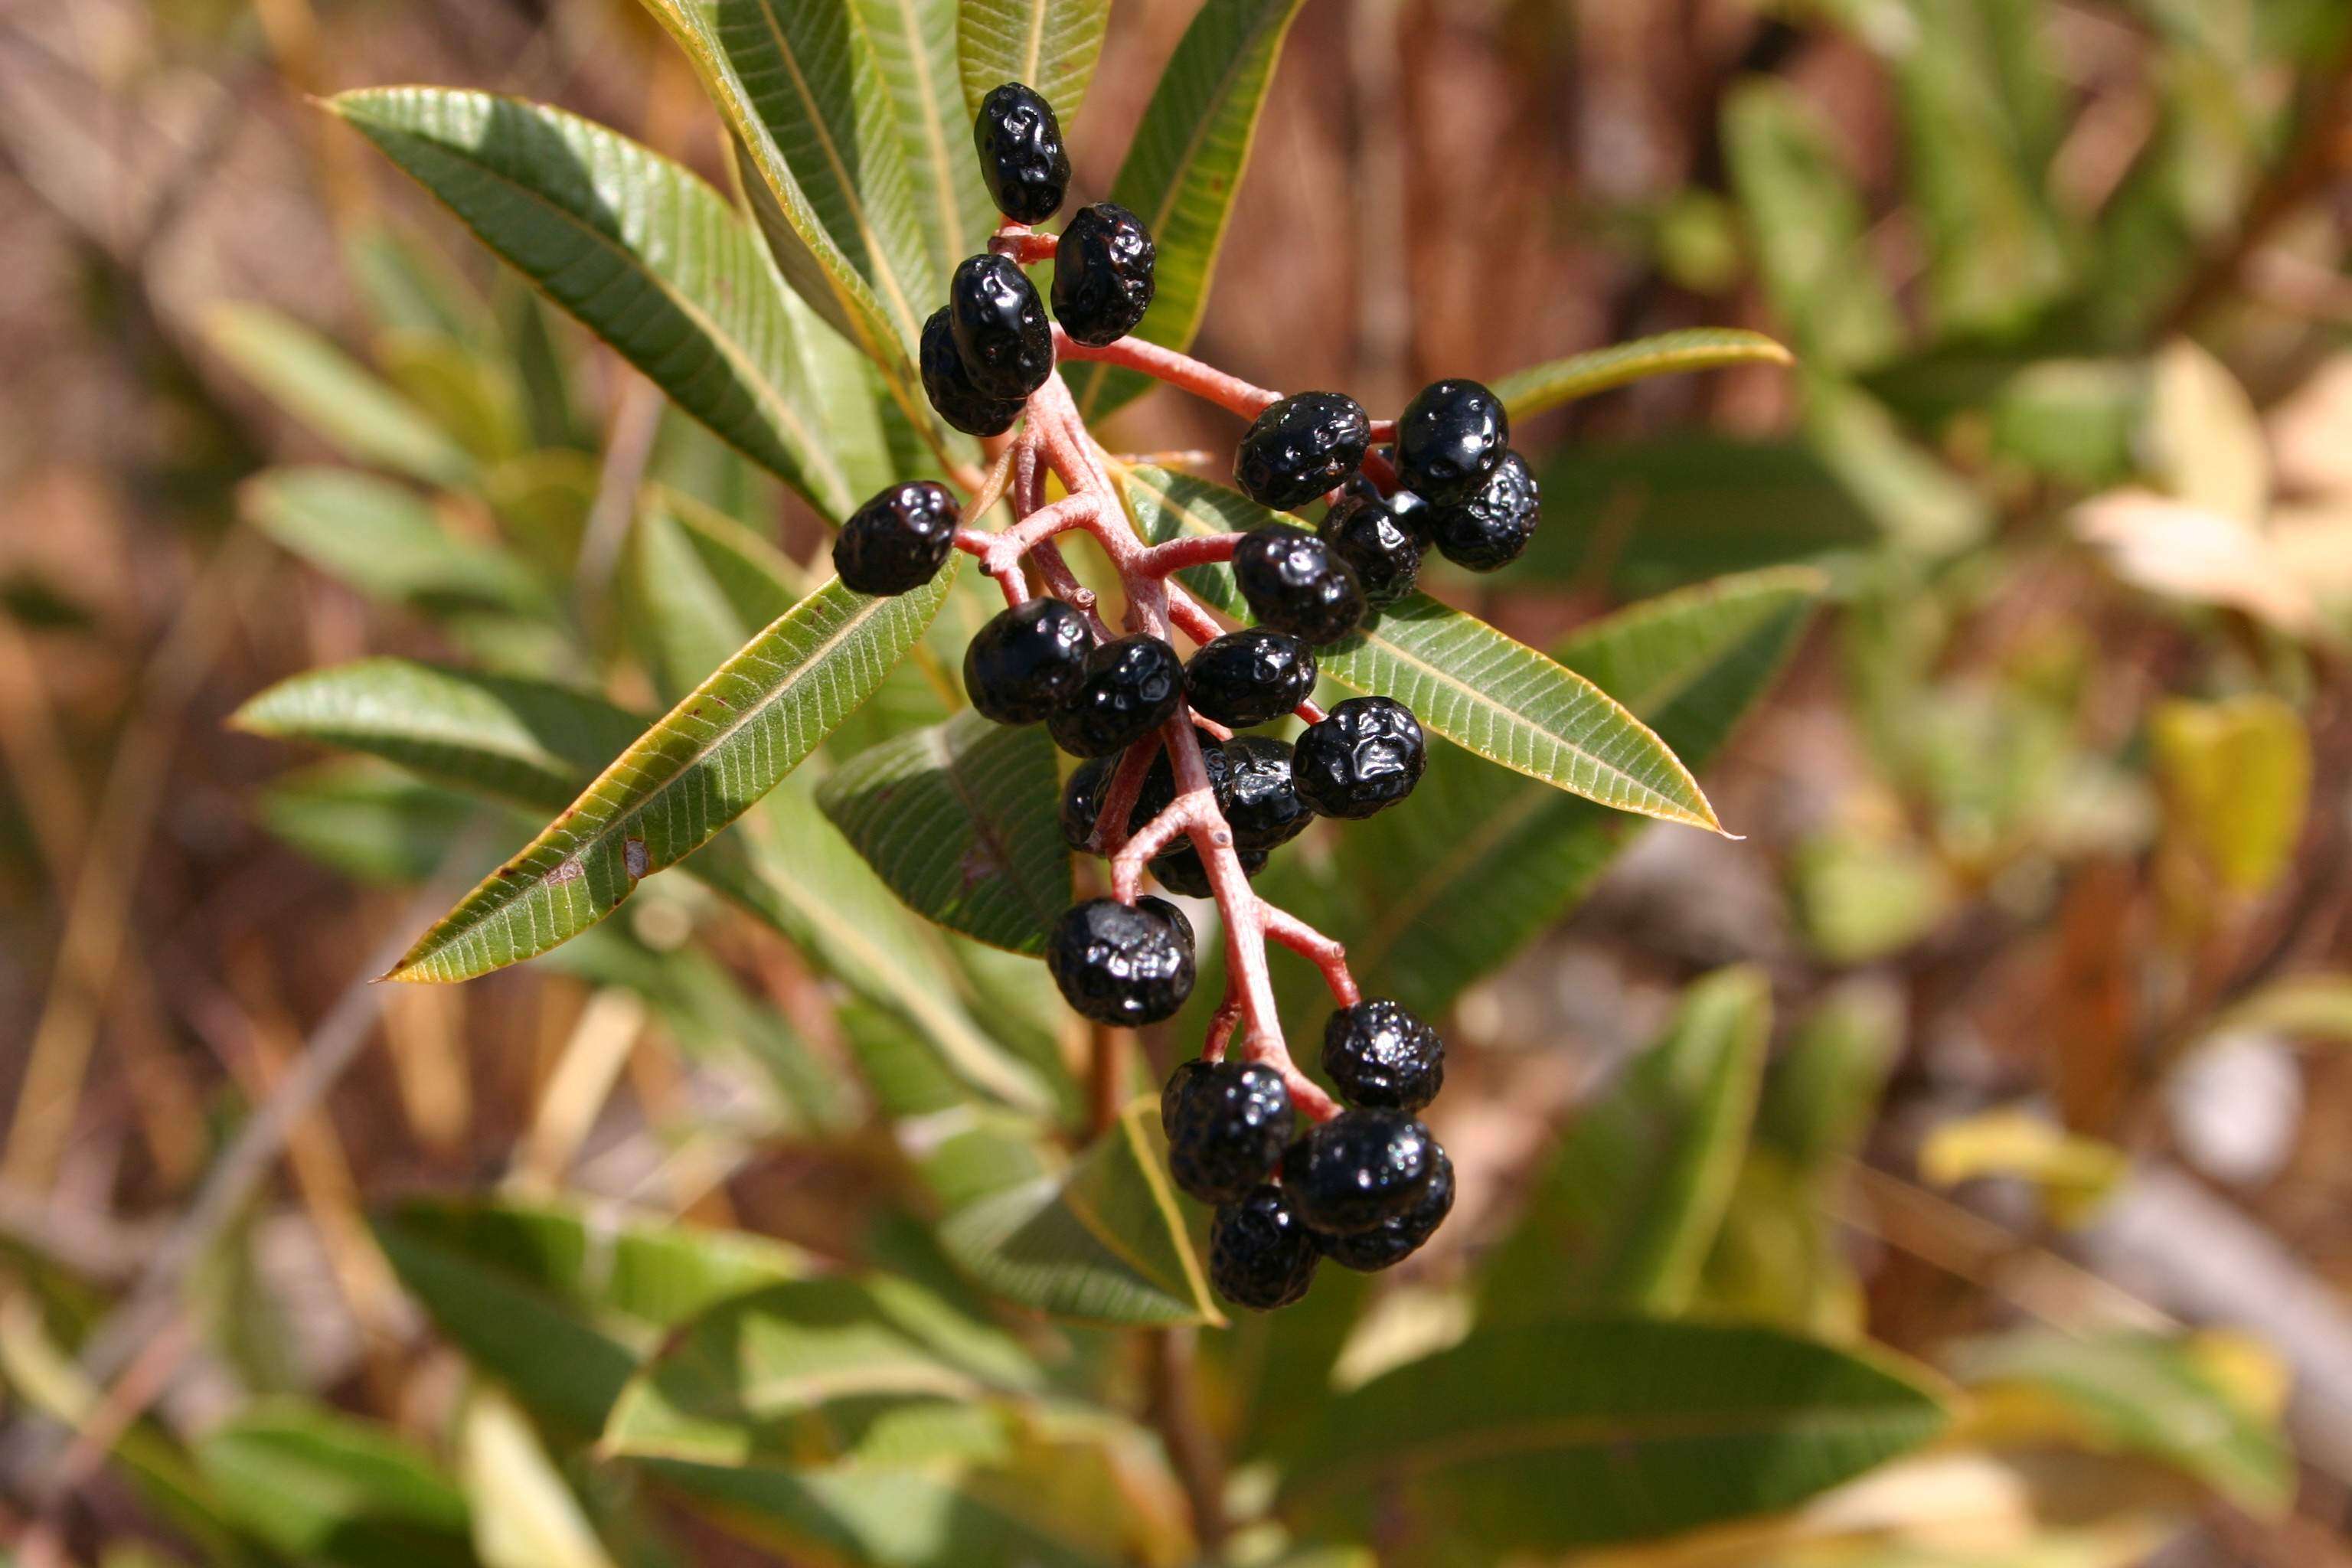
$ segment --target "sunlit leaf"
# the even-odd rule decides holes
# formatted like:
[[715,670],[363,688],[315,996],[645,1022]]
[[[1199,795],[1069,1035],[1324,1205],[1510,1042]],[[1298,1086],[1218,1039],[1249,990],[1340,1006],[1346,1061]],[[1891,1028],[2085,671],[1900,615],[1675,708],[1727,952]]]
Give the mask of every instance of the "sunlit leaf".
[[2210,703],[2175,699],[2159,703],[2149,717],[2149,735],[2171,834],[2224,890],[2246,897],[2272,889],[2288,870],[2302,837],[2311,795],[2313,766],[2310,738],[2302,717],[2289,704],[2268,693],[2252,692]]
[[472,458],[418,408],[317,332],[267,308],[249,304],[219,304],[208,311],[203,326],[210,346],[268,396],[347,457],[440,484],[464,483],[475,470]]
[[257,791],[250,806],[254,818],[273,835],[323,866],[364,882],[410,886],[431,876],[443,862],[453,841],[479,811],[476,800],[360,758],[334,761],[277,776]]
[[[1301,0],[1203,0],[1156,86],[1112,188],[1111,200],[1139,215],[1157,245],[1155,298],[1135,336],[1176,348],[1190,346],[1204,317],[1213,276],[1277,58]],[[1155,384],[1140,374],[1094,363],[1074,369],[1070,387],[1083,413],[1101,418]]]
[[348,1568],[459,1568],[473,1563],[466,1499],[428,1457],[385,1428],[343,1416],[319,1406],[287,1399],[257,1405],[205,1434],[194,1448],[197,1463],[224,1510],[258,1539],[303,1561]]
[[1939,1188],[1990,1176],[2026,1181],[2040,1190],[2063,1225],[2087,1221],[2122,1183],[2130,1167],[2126,1151],[2096,1139],[2073,1132],[2042,1116],[2023,1109],[1997,1108],[1948,1120],[1930,1131],[1920,1145],[1916,1162],[1922,1181]]
[[822,330],[771,274],[760,241],[719,194],[685,169],[616,134],[562,111],[486,94],[417,87],[347,92],[332,100],[332,108],[459,215],[484,241],[659,384],[681,407],[808,496],[820,511],[838,519],[856,503],[829,440],[825,407],[850,389],[823,384],[806,340]]
[[1101,49],[1110,10],[1109,0],[962,0],[956,9],[961,75],[967,115],[975,115],[985,94],[1003,83],[1019,81],[1037,90],[1055,109],[1066,135],[1080,109]]
[[469,1396],[457,1427],[458,1458],[474,1510],[474,1539],[483,1568],[616,1568],[524,1413],[495,1390],[480,1390]]
[[373,344],[374,357],[390,381],[482,465],[488,466],[522,455],[529,447],[520,389],[508,363],[439,331],[396,330],[381,332]]
[[1788,350],[1762,334],[1737,329],[1698,327],[1616,344],[1512,373],[1493,386],[1514,420],[1528,417],[1566,403],[1651,376],[1753,363],[1786,364],[1792,362]]
[[278,543],[372,599],[426,610],[495,607],[528,614],[545,614],[551,607],[537,578],[523,563],[491,542],[461,537],[445,526],[427,500],[396,483],[349,468],[289,468],[268,470],[246,483],[239,494],[241,513]]
[[925,234],[932,276],[944,279],[961,260],[979,250],[999,219],[982,183],[972,141],[972,113],[964,96],[959,55],[960,14],[974,9],[952,0],[855,0],[853,15],[866,36],[882,81],[890,97],[913,191],[912,204]]
[[1295,1517],[1334,1518],[1364,1531],[1374,1517],[1406,1521],[1428,1540],[1470,1542],[1497,1555],[1644,1538],[1785,1508],[1932,1438],[1947,1420],[1937,1393],[1896,1367],[1770,1331],[1676,1321],[1590,1320],[1479,1330],[1455,1347],[1405,1364],[1349,1393],[1328,1397],[1311,1422],[1284,1444],[1283,1511]]

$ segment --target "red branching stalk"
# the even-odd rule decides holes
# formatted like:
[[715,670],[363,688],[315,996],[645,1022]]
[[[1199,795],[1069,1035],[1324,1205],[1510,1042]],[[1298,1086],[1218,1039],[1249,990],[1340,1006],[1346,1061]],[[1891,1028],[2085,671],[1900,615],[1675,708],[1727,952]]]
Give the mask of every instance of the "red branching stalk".
[[[1244,1056],[1281,1072],[1295,1105],[1311,1120],[1328,1120],[1339,1108],[1293,1061],[1282,1034],[1267,961],[1269,941],[1289,947],[1316,963],[1342,1006],[1360,999],[1340,944],[1260,898],[1248,884],[1231,829],[1213,796],[1196,727],[1221,733],[1181,704],[1158,737],[1129,748],[1107,789],[1097,818],[1097,843],[1111,858],[1113,896],[1132,903],[1150,859],[1181,838],[1189,838],[1205,868],[1224,928],[1228,992],[1212,1021],[1202,1054],[1220,1060],[1237,1032]],[[960,529],[955,544],[978,561],[1014,606],[1032,596],[1027,570],[1052,594],[1087,613],[1099,636],[1112,635],[1060,552],[1058,536],[1078,531],[1093,535],[1120,578],[1128,632],[1206,643],[1225,628],[1170,575],[1177,570],[1231,560],[1235,536],[1181,539],[1153,547],[1139,539],[1097,447],[1057,369],[1027,402],[1024,427],[1000,452],[965,513],[976,521],[1002,497],[1010,497],[1017,521],[1002,531]],[[1251,419],[1279,397],[1176,352],[1129,338],[1099,350],[1076,344],[1056,327],[1054,335],[1057,359],[1096,361],[1142,371]],[[1147,771],[1164,747],[1171,761],[1177,790],[1172,803],[1130,836],[1124,831]],[[1026,262],[1051,255],[1053,239],[1008,224],[991,242],[992,249]],[[1068,494],[1052,504],[1045,500],[1045,473],[1058,476]],[[1322,714],[1310,701],[1297,710],[1311,723]]]

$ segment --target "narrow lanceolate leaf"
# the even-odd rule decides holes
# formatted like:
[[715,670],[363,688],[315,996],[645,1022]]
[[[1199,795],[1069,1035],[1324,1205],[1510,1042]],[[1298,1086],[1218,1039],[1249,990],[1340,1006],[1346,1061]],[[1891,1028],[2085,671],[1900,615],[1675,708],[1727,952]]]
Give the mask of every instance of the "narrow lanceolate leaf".
[[756,236],[720,195],[691,173],[627,139],[565,112],[493,95],[417,87],[345,92],[331,106],[462,218],[491,247],[661,386],[683,409],[806,495],[819,510],[837,519],[856,504],[826,433],[825,401],[845,390],[818,383],[807,339],[819,330],[806,308],[778,286]]
[[239,491],[239,512],[275,542],[361,594],[385,603],[411,605],[425,611],[499,608],[533,614],[551,608],[541,583],[522,562],[496,544],[460,537],[444,526],[429,500],[409,488],[358,470],[337,468],[287,468],[268,470],[246,482]]
[[[1158,247],[1156,297],[1136,335],[1170,347],[1189,347],[1203,319],[1212,279],[1279,51],[1301,0],[1203,0],[1160,79],[1114,184],[1111,199],[1139,215]],[[1150,388],[1150,378],[1097,363],[1084,366],[1073,379],[1072,391],[1089,417],[1101,417]]]
[[1738,329],[1698,328],[1674,331],[1610,346],[1515,372],[1496,383],[1494,388],[1513,418],[1523,418],[1582,397],[1654,375],[1715,369],[1748,363],[1789,364],[1793,358],[1784,347],[1761,334]]
[[1070,860],[1057,824],[1058,789],[1055,747],[1038,726],[1002,727],[967,709],[953,718],[866,751],[825,780],[817,796],[827,816],[908,905],[941,925],[1012,952],[1042,954],[1051,926],[1072,902]]
[[1038,91],[1053,106],[1066,132],[1076,117],[1102,47],[1110,7],[1109,0],[963,0],[958,8],[958,38],[967,116],[974,115],[987,92],[1008,81],[1023,82]]
[[223,304],[207,312],[203,328],[210,347],[274,402],[346,456],[364,463],[378,465],[436,484],[461,484],[473,474],[474,461],[462,447],[411,402],[313,330],[266,308],[248,304]]
[[1480,1330],[1453,1348],[1403,1365],[1322,1405],[1316,1419],[1287,1440],[1282,1510],[1295,1518],[1337,1518],[1363,1530],[1379,1517],[1409,1521],[1423,1537],[1511,1555],[1666,1535],[1717,1521],[1781,1510],[1931,1439],[1947,1422],[1939,1396],[1919,1380],[1885,1363],[1768,1330],[1640,1320],[1595,1320]]
[[1577,1112],[1517,1229],[1494,1257],[1483,1290],[1488,1321],[1525,1321],[1570,1311],[1675,1313],[1687,1307],[1731,1196],[1752,1126],[1769,1037],[1769,992],[1759,972],[1735,968],[1695,984],[1665,1034],[1627,1067],[1617,1082]]
[[[1431,1015],[1442,1011],[1474,980],[1503,963],[1571,906],[1643,825],[1636,819],[1488,767],[1456,748],[1434,746],[1412,810],[1390,812],[1359,825],[1341,840],[1339,866],[1350,896],[1338,901],[1346,917],[1337,931],[1361,964],[1408,1005]],[[1643,720],[1694,769],[1706,767],[1780,670],[1824,589],[1824,579],[1807,568],[1781,568],[1719,580],[1634,606],[1577,633],[1555,650],[1562,663],[1590,679]]]
[[541,837],[488,879],[419,941],[389,978],[455,982],[534,956],[604,919],[626,898],[638,880],[684,858],[767,793],[880,683],[935,615],[953,578],[943,572],[928,585],[896,598],[867,598],[834,581],[763,631],[612,763]]
[[269,1546],[300,1561],[352,1568],[374,1568],[394,1559],[424,1568],[473,1568],[466,1499],[426,1454],[400,1439],[392,1430],[292,1400],[259,1402],[200,1437],[193,1454],[223,1512]]
[[[1472,616],[1418,594],[1381,612],[1351,637],[1318,656],[1323,674],[1357,692],[1387,696],[1407,704],[1423,727],[1492,762],[1607,806],[1720,831],[1722,826],[1687,770],[1658,737],[1594,683]],[[1231,490],[1147,466],[1126,469],[1128,499],[1140,527],[1156,542],[1185,533],[1214,533],[1266,525],[1283,518]],[[1182,580],[1219,608],[1245,614],[1228,567],[1196,568]]]
[[957,263],[981,248],[998,218],[982,184],[972,143],[972,116],[962,91],[958,45],[958,5],[954,0],[855,0],[853,15],[866,37],[880,76],[890,97],[912,188],[913,205],[926,237],[932,278],[944,279]]

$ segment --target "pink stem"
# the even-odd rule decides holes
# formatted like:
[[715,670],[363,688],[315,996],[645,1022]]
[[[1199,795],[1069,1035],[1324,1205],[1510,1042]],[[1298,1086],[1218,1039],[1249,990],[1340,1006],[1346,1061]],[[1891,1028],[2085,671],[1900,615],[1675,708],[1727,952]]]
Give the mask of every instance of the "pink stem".
[[1326,711],[1311,700],[1302,701],[1294,710],[1294,714],[1304,722],[1310,725],[1320,722],[1326,716]]
[[1163,583],[1169,596],[1169,608],[1172,623],[1197,644],[1204,645],[1222,635],[1224,629],[1203,606],[1178,584],[1171,581]]
[[1053,331],[1057,358],[1067,361],[1104,363],[1142,373],[1224,408],[1241,417],[1253,420],[1283,395],[1226,374],[1179,352],[1130,336],[1101,347],[1079,344],[1056,325]]
[[1140,793],[1143,779],[1161,749],[1161,736],[1156,734],[1129,747],[1121,757],[1098,809],[1094,839],[1107,856],[1116,856],[1128,841],[1126,827]]
[[1189,567],[1231,562],[1241,536],[1227,534],[1184,536],[1150,548],[1144,557],[1141,569],[1150,575],[1162,577]]
[[1024,267],[1055,258],[1057,251],[1058,236],[1040,233],[1021,225],[1006,222],[993,234],[987,244],[991,253],[1011,257]]
[[1260,900],[1266,930],[1274,939],[1315,962],[1341,1006],[1353,1006],[1362,998],[1347,963],[1343,944],[1322,934],[1291,913]]

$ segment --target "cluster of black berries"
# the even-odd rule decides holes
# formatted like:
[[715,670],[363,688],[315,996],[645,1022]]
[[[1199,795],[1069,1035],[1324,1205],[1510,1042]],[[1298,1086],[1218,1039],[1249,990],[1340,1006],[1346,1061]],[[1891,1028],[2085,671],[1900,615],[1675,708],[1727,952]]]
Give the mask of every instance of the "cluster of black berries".
[[1414,1114],[1434,1099],[1444,1079],[1444,1043],[1433,1030],[1395,1002],[1375,999],[1336,1011],[1326,1025],[1320,1065],[1350,1109],[1294,1138],[1296,1115],[1281,1076],[1266,1066],[1233,1060],[1185,1062],[1169,1079],[1160,1102],[1173,1178],[1187,1194],[1217,1206],[1211,1230],[1211,1280],[1223,1296],[1242,1307],[1270,1310],[1300,1299],[1322,1258],[1362,1272],[1387,1268],[1416,1251],[1444,1221],[1454,1200],[1454,1173],[1445,1152]]

